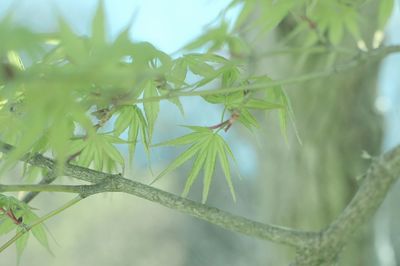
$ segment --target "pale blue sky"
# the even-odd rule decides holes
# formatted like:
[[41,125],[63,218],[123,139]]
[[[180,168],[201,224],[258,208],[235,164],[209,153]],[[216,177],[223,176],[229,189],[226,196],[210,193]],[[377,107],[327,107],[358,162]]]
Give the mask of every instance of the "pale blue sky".
[[[172,53],[200,34],[206,25],[216,17],[219,13],[230,1],[228,0],[196,0],[192,1],[180,0],[105,0],[105,4],[110,35],[115,36],[134,16],[131,35],[134,40],[144,40],[150,42],[160,49],[168,53]],[[0,0],[0,14],[11,7],[15,14],[15,19],[19,22],[36,29],[47,31],[56,29],[56,11],[61,12],[66,19],[72,24],[75,31],[81,34],[90,34],[90,22],[99,0],[72,1],[64,0]]]

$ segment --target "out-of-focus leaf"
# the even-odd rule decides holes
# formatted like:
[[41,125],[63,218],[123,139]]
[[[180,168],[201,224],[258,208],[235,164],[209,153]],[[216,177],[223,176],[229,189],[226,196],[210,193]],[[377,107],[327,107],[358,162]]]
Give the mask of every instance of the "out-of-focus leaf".
[[32,232],[33,236],[37,239],[40,244],[44,247],[51,253],[50,247],[48,241],[47,235],[43,225],[41,224],[39,224],[32,228]]
[[217,50],[221,48],[225,42],[228,35],[227,30],[228,32],[228,24],[224,22],[217,28],[210,29],[204,34],[199,37],[192,42],[187,45],[182,49],[187,50],[192,50],[200,48],[209,45],[208,50],[208,52],[212,52]]
[[[159,110],[159,102],[155,101],[151,101],[147,102],[145,101],[143,105],[144,105],[144,109],[146,117],[148,128],[148,137],[149,141],[151,141],[155,123],[158,116]],[[144,91],[144,99],[148,98],[155,97],[159,96],[157,89],[152,82],[148,82],[148,83]]]
[[394,0],[380,0],[379,10],[378,17],[378,24],[380,29],[383,29],[393,10],[394,4]]
[[274,87],[267,96],[268,100],[271,95],[275,100],[281,103],[281,104],[285,107],[279,110],[280,125],[281,131],[287,142],[287,125],[289,121],[289,119],[292,123],[293,129],[295,133],[299,143],[301,144],[301,139],[298,133],[296,125],[295,126],[294,116],[290,101],[288,97],[284,91],[279,87]]
[[[43,224],[39,224],[33,227],[32,227],[31,231],[33,235],[41,245],[45,248],[51,253],[46,231],[45,232],[44,226]],[[31,211],[29,211],[25,217],[25,223],[31,223],[37,221],[39,218],[36,214]]]
[[72,62],[76,64],[81,64],[88,61],[88,54],[87,49],[85,46],[84,39],[78,36],[71,30],[69,26],[64,20],[60,19],[59,21],[60,33],[60,40],[63,45],[68,59]]
[[[24,234],[16,240],[15,245],[16,243],[17,257],[17,265],[20,265],[20,260],[24,250],[25,250],[29,237],[29,232],[27,232]],[[24,228],[20,227],[19,229],[18,227],[17,233],[25,230]]]
[[284,107],[283,105],[279,103],[269,102],[263,100],[257,99],[253,98],[255,99],[250,99],[245,103],[245,107],[251,109],[257,109],[266,110],[279,109]]
[[254,12],[257,2],[255,1],[233,1],[233,3],[238,3],[243,2],[243,6],[239,15],[235,22],[235,28],[237,29],[241,29],[248,20],[251,13],[252,14]]
[[123,157],[117,149],[109,142],[104,142],[102,146],[103,148],[103,152],[109,156],[113,161],[118,162],[124,169],[124,159]]
[[254,128],[258,128],[259,126],[259,124],[254,116],[246,109],[242,109],[239,116],[238,121],[240,122],[246,127],[250,130],[251,130]]
[[208,77],[212,76],[212,78],[215,74],[215,69],[202,58],[197,56],[189,55],[185,57],[185,60],[190,70],[195,74],[204,77]]
[[4,215],[0,215],[0,236],[8,233],[15,229],[16,226],[11,219],[10,219]]
[[97,9],[92,22],[92,35],[91,40],[94,47],[101,47],[105,45],[106,43],[106,36],[104,6],[103,0],[100,0]]
[[187,63],[183,58],[179,58],[174,61],[173,66],[169,72],[167,77],[168,81],[172,82],[175,86],[175,89],[180,89],[185,83],[188,68]]
[[329,34],[329,38],[332,44],[336,45],[339,44],[342,39],[343,35],[343,26],[342,21],[338,19],[339,20],[332,20],[335,21],[331,23],[330,26]]
[[120,112],[119,111],[119,115],[114,124],[114,129],[113,131],[115,136],[120,136],[122,132],[124,132],[129,126],[131,122],[133,117],[132,112],[130,109],[131,108],[122,108]]

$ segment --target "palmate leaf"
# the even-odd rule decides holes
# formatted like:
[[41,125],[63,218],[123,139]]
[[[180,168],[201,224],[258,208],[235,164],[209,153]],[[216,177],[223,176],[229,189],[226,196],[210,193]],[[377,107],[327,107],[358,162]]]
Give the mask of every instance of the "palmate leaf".
[[147,122],[141,110],[136,106],[124,106],[119,109],[117,113],[119,114],[114,124],[114,131],[113,129],[114,136],[120,136],[124,131],[128,129],[129,158],[129,161],[132,161],[135,152],[137,141],[139,135],[139,131],[141,134],[142,142],[147,152],[148,148],[149,150],[149,145],[147,129]]
[[182,153],[161,172],[152,183],[158,180],[163,176],[173,171],[189,160],[195,157],[191,170],[185,184],[182,194],[182,196],[187,196],[198,175],[203,168],[203,183],[202,202],[205,203],[207,199],[215,170],[216,162],[218,157],[224,174],[234,201],[236,200],[235,194],[231,178],[228,156],[232,157],[234,159],[228,146],[221,136],[206,127],[187,126],[195,132],[193,132],[175,139],[154,145],[155,146],[168,146],[191,145],[187,150]]
[[76,153],[79,155],[77,160],[78,164],[85,167],[89,167],[93,162],[93,167],[99,171],[105,170],[109,172],[116,170],[118,164],[124,172],[125,165],[125,161],[123,157],[116,147],[112,144],[120,144],[127,143],[127,141],[121,139],[110,135],[104,134],[92,134],[92,135],[84,139],[73,140],[71,146],[70,154],[72,155]]

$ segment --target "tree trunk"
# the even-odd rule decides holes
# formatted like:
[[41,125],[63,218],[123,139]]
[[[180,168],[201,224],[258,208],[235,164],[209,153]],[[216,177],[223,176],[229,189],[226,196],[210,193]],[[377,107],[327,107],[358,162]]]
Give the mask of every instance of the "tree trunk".
[[[279,125],[272,116],[268,116],[263,131],[262,147],[259,151],[259,158],[263,158],[259,188],[260,202],[264,203],[265,220],[281,225],[310,230],[320,230],[329,224],[343,209],[357,190],[359,180],[371,162],[361,156],[365,151],[373,156],[379,154],[382,128],[381,119],[373,107],[376,93],[377,64],[369,64],[348,72],[342,73],[326,78],[285,88],[292,103],[297,128],[302,142],[302,146],[298,141],[290,125],[287,145],[278,128],[271,125]],[[353,241],[346,246],[342,255],[339,259],[339,265],[376,265],[372,248],[372,228],[367,220],[366,226],[357,232]],[[292,74],[291,65],[297,65],[304,59],[304,55],[299,57],[267,58],[259,63],[256,68],[261,73],[272,73],[273,78],[299,74]],[[289,249],[271,245],[269,260],[265,265],[284,265],[289,263],[292,257]],[[327,66],[327,54],[320,54],[307,57],[301,68],[301,73],[308,73],[321,70]],[[259,51],[266,44],[258,43],[254,50]],[[274,50],[274,45],[269,42],[268,48]]]

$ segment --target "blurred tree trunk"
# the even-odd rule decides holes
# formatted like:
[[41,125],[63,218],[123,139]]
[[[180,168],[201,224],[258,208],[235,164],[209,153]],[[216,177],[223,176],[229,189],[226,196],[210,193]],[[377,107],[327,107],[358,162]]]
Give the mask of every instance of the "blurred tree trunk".
[[[275,120],[275,115],[269,115],[261,136],[259,154],[262,166],[259,187],[260,202],[264,204],[263,210],[266,221],[281,225],[310,230],[319,230],[328,225],[343,209],[353,196],[358,186],[358,180],[366,170],[370,162],[361,156],[364,150],[373,155],[379,154],[382,128],[381,119],[373,107],[376,91],[377,64],[369,64],[353,70],[316,81],[285,87],[294,108],[296,126],[302,141],[301,146],[289,125],[288,145],[279,130],[271,120]],[[373,249],[372,228],[368,220],[366,226],[358,231],[352,242],[347,245],[339,261],[339,265],[359,266],[376,265]],[[257,69],[260,74],[271,73],[273,78],[299,74],[294,72],[292,65],[300,65],[300,60],[304,59],[304,54],[299,57],[270,57],[258,62]],[[287,265],[291,258],[289,249],[271,244],[268,249],[269,259],[265,265]],[[308,56],[298,72],[307,73],[324,69],[327,65],[327,54]],[[266,42],[258,42],[253,49],[261,52]],[[284,36],[286,32],[285,27],[281,27],[277,34]],[[269,40],[267,45],[269,50],[274,50],[274,44]],[[371,39],[372,32],[366,32],[367,40]]]

